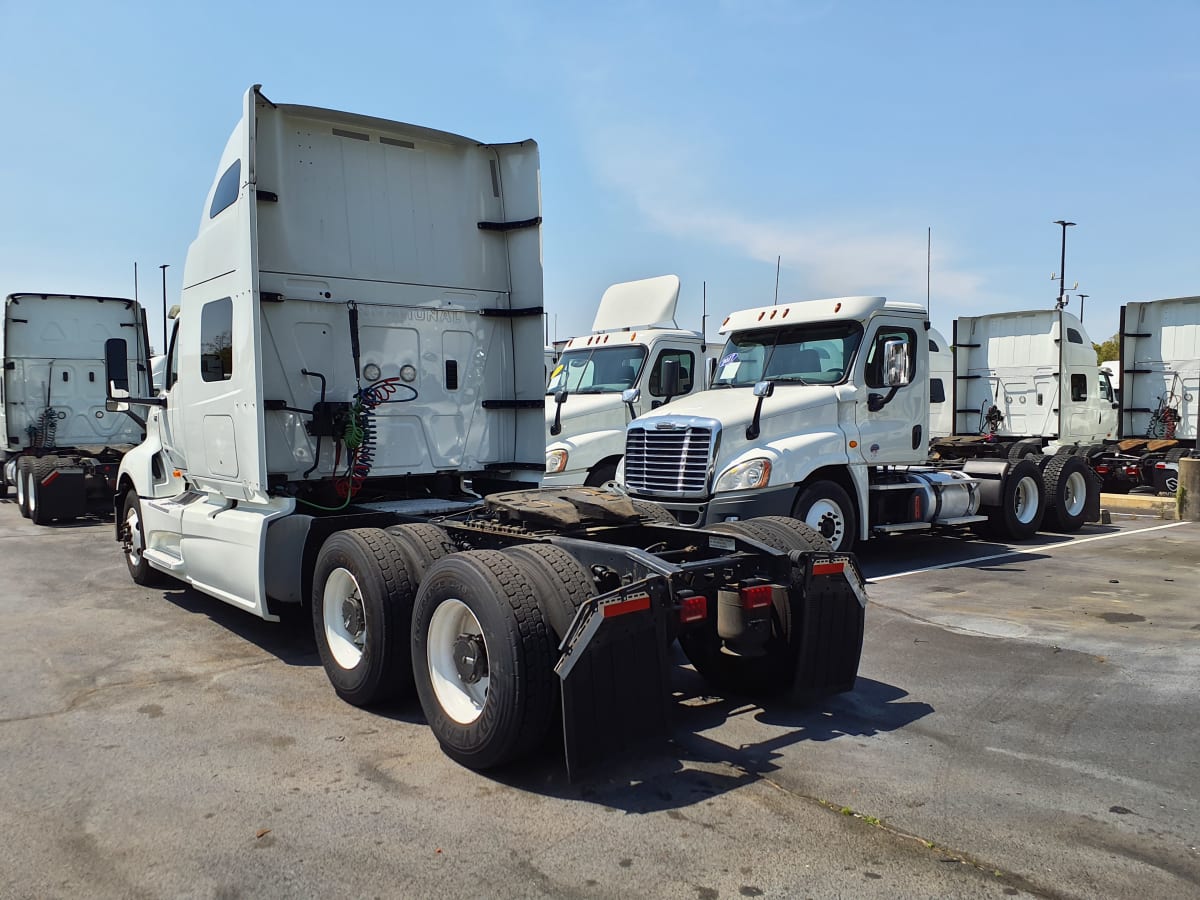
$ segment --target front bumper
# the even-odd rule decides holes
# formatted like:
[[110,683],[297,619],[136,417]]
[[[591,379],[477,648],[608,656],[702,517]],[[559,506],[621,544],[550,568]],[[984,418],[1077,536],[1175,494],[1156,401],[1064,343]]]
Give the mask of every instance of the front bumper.
[[679,501],[661,497],[638,497],[655,502],[669,510],[684,527],[700,527],[717,522],[733,519],[744,519],[771,515],[786,516],[791,514],[796,494],[795,486],[787,485],[782,487],[715,495],[706,501],[700,502]]

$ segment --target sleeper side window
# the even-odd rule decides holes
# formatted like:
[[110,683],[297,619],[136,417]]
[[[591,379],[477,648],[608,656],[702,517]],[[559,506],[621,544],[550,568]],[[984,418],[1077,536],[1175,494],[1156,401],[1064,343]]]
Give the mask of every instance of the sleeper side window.
[[202,379],[207,382],[227,380],[231,378],[233,370],[232,348],[233,307],[231,297],[207,302],[201,309],[201,343],[200,354]]

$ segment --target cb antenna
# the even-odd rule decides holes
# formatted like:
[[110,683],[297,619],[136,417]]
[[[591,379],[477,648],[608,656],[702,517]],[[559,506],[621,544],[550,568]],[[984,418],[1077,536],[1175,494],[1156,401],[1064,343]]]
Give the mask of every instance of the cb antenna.
[[778,301],[778,297],[780,273],[781,256],[777,256],[777,265],[775,285],[774,305],[777,305]]
[[927,315],[932,319],[931,308],[931,294],[930,290],[931,272],[931,225],[927,229]]
[[701,345],[700,349],[703,354],[706,350],[706,322],[707,318],[706,301],[706,280],[702,284],[702,306],[701,329]]

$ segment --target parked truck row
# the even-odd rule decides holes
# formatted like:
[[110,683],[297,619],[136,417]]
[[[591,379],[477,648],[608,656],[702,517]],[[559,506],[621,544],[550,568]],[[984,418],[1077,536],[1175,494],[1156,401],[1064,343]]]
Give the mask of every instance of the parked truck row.
[[125,339],[108,339],[106,377],[113,408],[147,407],[146,436],[120,463],[115,529],[132,579],[143,586],[174,578],[266,620],[305,608],[329,679],[340,697],[359,706],[415,695],[446,754],[468,766],[485,768],[518,758],[559,731],[571,771],[647,734],[662,733],[669,715],[669,651],[676,638],[712,685],[797,700],[853,688],[861,650],[866,600],[857,564],[799,521],[775,516],[684,530],[659,505],[594,487],[538,489],[545,457],[544,369],[536,366],[543,324],[539,156],[535,142],[488,144],[432,129],[338,111],[274,103],[251,87],[203,204],[197,237],[189,248],[161,391],[139,397]]

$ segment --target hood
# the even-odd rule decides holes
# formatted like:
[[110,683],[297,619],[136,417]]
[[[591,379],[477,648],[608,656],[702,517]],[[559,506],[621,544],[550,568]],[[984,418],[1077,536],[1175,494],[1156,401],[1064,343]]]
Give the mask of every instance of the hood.
[[[833,424],[837,421],[836,408],[839,390],[846,390],[846,386],[810,386],[795,384],[776,384],[773,396],[764,399],[760,419],[761,434],[759,441],[768,441],[785,433],[795,433],[798,425],[809,428],[828,417]],[[687,396],[639,416],[636,422],[650,424],[657,418],[684,416],[717,419],[726,432],[742,430],[752,421],[757,402],[751,387],[711,389]],[[829,413],[816,413],[827,408],[831,409]]]
[[570,394],[563,405],[561,417],[562,431],[557,435],[551,436],[549,430],[554,422],[558,405],[551,394],[545,397],[545,418],[547,439],[548,443],[567,440],[582,434],[605,430],[623,430],[628,420],[628,411],[619,393],[598,394]]

